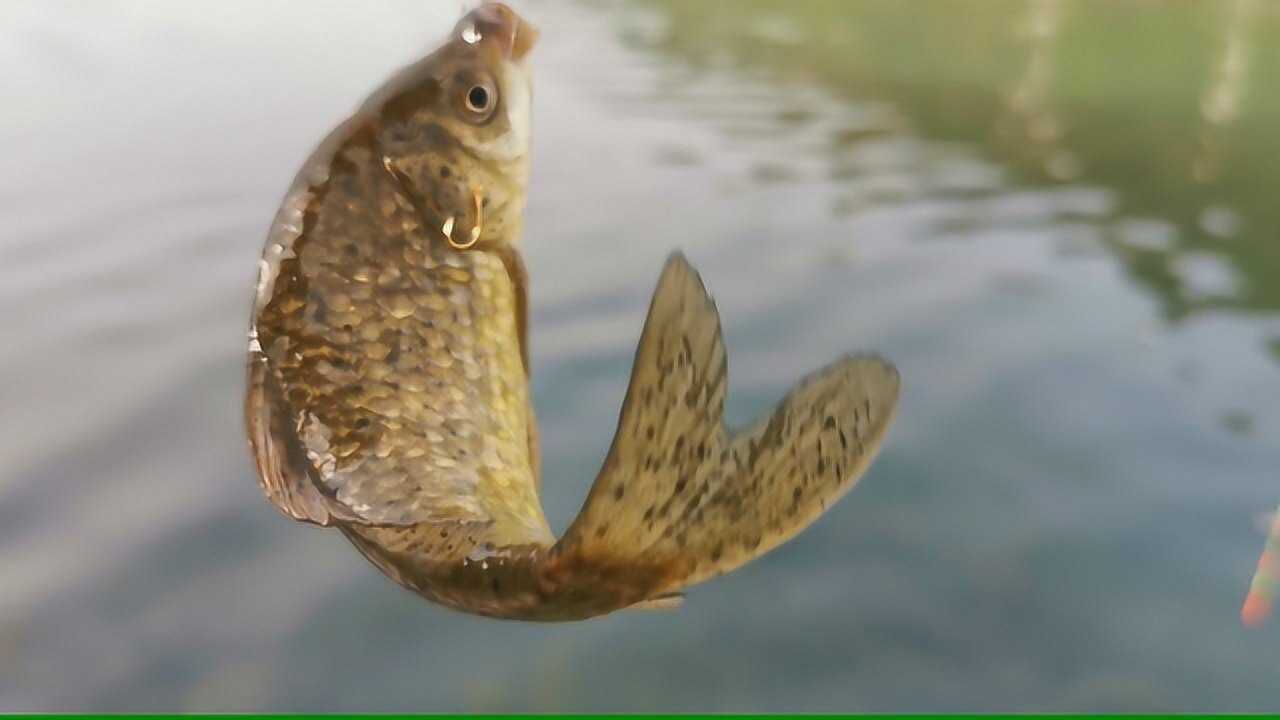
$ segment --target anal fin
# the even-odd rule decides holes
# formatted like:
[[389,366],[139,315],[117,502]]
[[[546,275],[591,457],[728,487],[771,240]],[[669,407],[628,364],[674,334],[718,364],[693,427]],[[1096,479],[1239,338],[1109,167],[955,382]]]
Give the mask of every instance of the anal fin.
[[636,603],[625,609],[632,610],[644,610],[648,611],[653,610],[664,611],[680,609],[684,602],[684,595],[681,593],[671,593]]

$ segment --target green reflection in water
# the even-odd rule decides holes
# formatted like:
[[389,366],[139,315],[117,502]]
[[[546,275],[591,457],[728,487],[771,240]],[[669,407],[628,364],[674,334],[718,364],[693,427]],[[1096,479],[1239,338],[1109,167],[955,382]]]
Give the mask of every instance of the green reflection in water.
[[[1280,308],[1280,204],[1274,199],[1280,178],[1280,94],[1264,91],[1280,67],[1280,4],[1251,0],[1188,3],[1162,0],[935,0],[926,4],[893,0],[634,0],[633,6],[653,14],[647,32],[626,31],[627,40],[676,57],[695,68],[732,67],[769,78],[783,85],[813,84],[852,102],[888,101],[921,135],[936,140],[974,144],[1015,173],[1014,181],[1032,187],[1078,182],[1107,189],[1115,196],[1101,227],[1102,245],[1120,259],[1136,282],[1159,296],[1165,317],[1173,323],[1205,309],[1271,313]],[[857,128],[832,136],[821,152],[832,156],[879,133]],[[761,168],[756,180],[785,181],[786,169],[774,162]],[[776,119],[778,129],[808,120],[804,109]],[[857,175],[836,167],[831,176],[839,181]],[[1147,228],[1135,242],[1132,228]]]

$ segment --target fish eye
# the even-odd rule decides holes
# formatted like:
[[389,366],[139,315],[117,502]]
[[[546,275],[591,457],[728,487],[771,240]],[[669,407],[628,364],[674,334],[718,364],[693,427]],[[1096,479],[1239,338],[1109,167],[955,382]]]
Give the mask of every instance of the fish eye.
[[467,105],[468,109],[474,112],[484,112],[488,107],[490,100],[488,89],[481,85],[475,85],[469,91],[467,95]]
[[472,123],[483,123],[491,117],[497,104],[497,93],[493,83],[486,80],[475,80],[461,84],[465,90],[461,97],[461,105],[465,118]]

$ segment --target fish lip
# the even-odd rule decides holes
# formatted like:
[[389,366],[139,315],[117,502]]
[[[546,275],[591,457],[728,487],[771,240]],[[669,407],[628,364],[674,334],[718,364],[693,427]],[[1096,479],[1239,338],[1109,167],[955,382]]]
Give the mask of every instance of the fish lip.
[[525,58],[536,43],[539,33],[536,27],[524,20],[506,4],[499,2],[486,2],[463,17],[458,23],[455,34],[469,44],[483,44],[497,47],[504,58],[518,62]]

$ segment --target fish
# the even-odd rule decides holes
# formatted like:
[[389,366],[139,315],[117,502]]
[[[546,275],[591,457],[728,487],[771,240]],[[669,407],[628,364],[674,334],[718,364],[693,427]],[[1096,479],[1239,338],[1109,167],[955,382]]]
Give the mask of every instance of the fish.
[[530,392],[529,277],[522,255],[522,226],[530,163],[531,53],[539,31],[504,4],[489,2],[464,15],[440,48],[394,75],[318,146],[299,172],[271,225],[259,267],[248,338],[245,426],[260,485],[270,503],[292,520],[341,531],[365,558],[396,583],[441,606],[494,619],[571,622],[630,608],[675,608],[691,586],[735,569],[798,535],[849,491],[875,459],[896,413],[901,378],[892,364],[873,354],[847,355],[796,384],[771,414],[737,433],[726,429],[727,358],[717,306],[684,254],[673,253],[663,267],[648,309],[612,445],[578,515],[557,539],[542,509],[538,428]]

